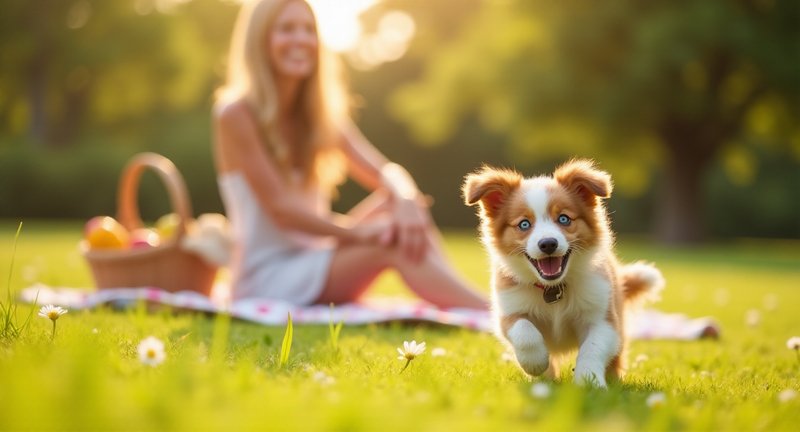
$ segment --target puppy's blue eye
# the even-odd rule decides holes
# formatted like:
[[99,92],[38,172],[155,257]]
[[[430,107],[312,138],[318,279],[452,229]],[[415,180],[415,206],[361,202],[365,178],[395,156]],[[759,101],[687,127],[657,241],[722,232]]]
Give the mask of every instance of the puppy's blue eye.
[[517,225],[520,230],[525,231],[526,231],[531,228],[531,222],[526,219],[525,219],[520,222]]
[[572,219],[566,215],[562,214],[558,216],[557,222],[563,226],[567,226],[571,224]]

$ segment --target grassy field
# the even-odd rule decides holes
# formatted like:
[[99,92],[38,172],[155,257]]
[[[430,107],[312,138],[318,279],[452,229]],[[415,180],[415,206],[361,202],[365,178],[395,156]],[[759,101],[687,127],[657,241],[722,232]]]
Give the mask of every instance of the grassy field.
[[[721,339],[686,342],[637,340],[631,344],[631,367],[624,381],[605,391],[577,388],[569,384],[569,373],[562,384],[528,379],[511,363],[503,359],[503,349],[492,335],[435,326],[383,325],[344,327],[335,344],[327,326],[294,326],[292,350],[286,365],[278,364],[284,327],[266,327],[196,314],[147,311],[141,307],[122,312],[105,309],[69,312],[58,320],[55,339],[51,341],[51,321],[35,316],[19,338],[0,341],[0,430],[171,430],[450,430],[798,430],[800,426],[800,395],[792,399],[786,389],[800,393],[800,357],[786,346],[787,339],[800,333],[800,242],[744,240],[689,249],[670,249],[623,237],[618,248],[623,259],[655,260],[669,281],[660,310],[713,317],[722,325]],[[14,253],[15,222],[0,222],[0,300],[8,308],[8,296],[35,282],[59,286],[91,287],[91,277],[76,247],[82,224],[26,221]],[[484,253],[471,233],[448,233],[447,245],[453,261],[469,278],[485,287],[488,279]],[[141,363],[137,353],[138,342],[152,334],[166,344],[166,360],[154,368]],[[404,362],[397,359],[396,348],[409,340],[425,341],[429,349],[401,373]],[[407,295],[394,274],[382,277],[374,295]],[[650,407],[647,402],[653,393],[664,393],[663,403]],[[31,307],[18,305],[17,322],[23,322]],[[433,348],[442,348],[445,355],[432,356]],[[746,315],[759,318],[756,323],[746,323]]]

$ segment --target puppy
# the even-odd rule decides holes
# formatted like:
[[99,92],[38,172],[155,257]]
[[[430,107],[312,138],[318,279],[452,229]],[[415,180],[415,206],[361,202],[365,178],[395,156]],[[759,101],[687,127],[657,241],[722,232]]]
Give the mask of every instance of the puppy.
[[620,378],[624,368],[625,337],[623,323],[624,308],[638,298],[657,297],[664,284],[661,274],[655,267],[641,262],[622,266],[613,252],[614,239],[602,199],[610,196],[612,185],[609,174],[600,170],[590,160],[573,160],[557,168],[552,176],[525,178],[515,171],[486,167],[466,177],[462,191],[467,205],[479,204],[482,240],[491,257],[492,271],[492,305],[499,338],[510,345],[521,368],[529,375],[547,374],[552,378],[558,378],[559,362],[563,356],[577,349],[578,353],[574,373],[574,383],[606,387],[606,379]]

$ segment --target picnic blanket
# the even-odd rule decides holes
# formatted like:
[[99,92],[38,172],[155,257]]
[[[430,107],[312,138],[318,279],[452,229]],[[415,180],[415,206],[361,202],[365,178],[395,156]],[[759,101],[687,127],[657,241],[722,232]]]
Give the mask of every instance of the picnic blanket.
[[[422,322],[435,323],[481,331],[492,331],[493,325],[490,313],[481,310],[456,308],[442,309],[422,301],[404,298],[367,298],[357,303],[340,304],[333,307],[326,305],[302,306],[269,299],[244,299],[229,301],[223,298],[210,298],[193,291],[169,292],[154,288],[122,288],[91,290],[35,284],[21,291],[20,299],[26,303],[51,304],[75,310],[89,309],[104,305],[119,307],[131,306],[143,301],[151,304],[167,306],[179,310],[188,310],[209,313],[228,313],[231,317],[265,325],[285,325],[290,312],[294,324],[324,324],[341,322],[354,325],[372,323],[399,322]],[[628,315],[626,323],[629,336],[635,339],[666,339],[689,340],[719,336],[719,326],[709,317],[691,318],[682,314],[666,313],[651,309],[641,309]]]

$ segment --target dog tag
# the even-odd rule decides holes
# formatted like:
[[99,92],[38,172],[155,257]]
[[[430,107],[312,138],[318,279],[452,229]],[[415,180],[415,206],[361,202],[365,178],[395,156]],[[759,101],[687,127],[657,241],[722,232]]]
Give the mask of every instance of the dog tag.
[[546,303],[550,304],[558,302],[563,296],[563,288],[561,284],[556,286],[550,286],[545,289],[543,293],[543,298]]

